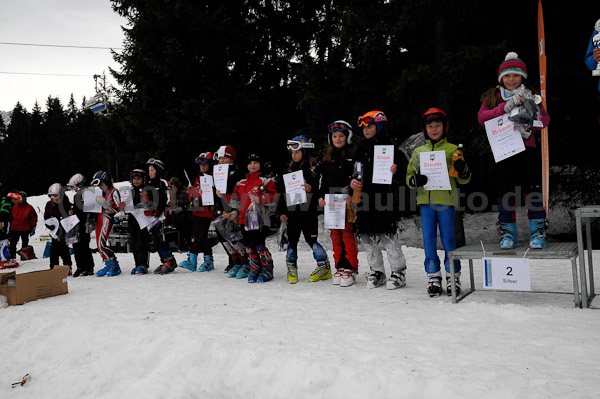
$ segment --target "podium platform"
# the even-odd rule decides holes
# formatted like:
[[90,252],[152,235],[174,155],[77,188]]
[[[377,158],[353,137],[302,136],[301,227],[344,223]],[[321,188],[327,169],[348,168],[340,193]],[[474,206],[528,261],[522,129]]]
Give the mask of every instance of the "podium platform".
[[[574,303],[576,307],[582,307],[582,303],[579,290],[577,266],[578,248],[578,243],[554,242],[548,242],[546,248],[542,249],[528,249],[528,244],[519,244],[516,248],[506,250],[500,249],[499,244],[484,244],[484,248],[479,244],[472,244],[461,247],[449,252],[452,297],[452,302],[457,303],[475,291],[473,264],[473,259],[481,259],[484,257],[524,257],[535,260],[544,259],[560,259],[571,260],[571,264],[573,280],[573,287]],[[456,288],[454,282],[454,260],[469,260],[470,291],[463,290],[458,298],[456,294]],[[547,291],[530,291],[538,293],[551,293]]]

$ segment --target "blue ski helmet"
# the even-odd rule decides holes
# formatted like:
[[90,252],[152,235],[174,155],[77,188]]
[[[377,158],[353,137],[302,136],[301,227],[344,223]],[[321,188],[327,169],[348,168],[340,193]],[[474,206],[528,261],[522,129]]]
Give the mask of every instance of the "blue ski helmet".
[[103,183],[110,187],[112,186],[112,180],[110,176],[107,171],[100,170],[94,174],[90,185],[94,187],[96,187]]

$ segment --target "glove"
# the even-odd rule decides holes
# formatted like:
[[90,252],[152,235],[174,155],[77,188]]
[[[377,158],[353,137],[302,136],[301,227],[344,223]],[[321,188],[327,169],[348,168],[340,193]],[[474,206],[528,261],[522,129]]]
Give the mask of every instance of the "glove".
[[102,197],[96,197],[96,202],[100,205],[101,205],[103,209],[109,209],[110,207],[110,205],[106,199]]
[[29,235],[30,237],[34,235],[36,230],[36,227],[33,227],[30,232]]
[[414,174],[416,175],[411,176],[409,180],[409,184],[414,187],[420,187],[424,186],[427,182],[428,181],[427,176],[419,174]]
[[122,219],[125,215],[126,214],[122,211],[117,212],[114,216],[115,220]]
[[507,101],[504,107],[505,112],[509,113],[510,112],[521,104],[523,100],[521,96],[522,95],[516,94],[508,101]]
[[460,178],[466,178],[468,177],[470,172],[467,164],[465,160],[463,159],[457,159],[454,163],[454,167],[457,172],[458,172]]

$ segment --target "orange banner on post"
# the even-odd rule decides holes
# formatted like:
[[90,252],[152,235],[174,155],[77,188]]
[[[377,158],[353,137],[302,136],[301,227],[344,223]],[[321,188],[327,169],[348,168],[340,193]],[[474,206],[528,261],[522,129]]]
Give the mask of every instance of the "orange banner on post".
[[[538,20],[537,24],[538,36],[539,63],[540,77],[540,91],[543,106],[548,110],[547,103],[547,93],[546,88],[547,78],[545,40],[544,26],[542,4],[541,0],[538,0]],[[548,127],[542,129],[541,135],[542,169],[542,186],[545,210],[548,214],[549,190],[549,154],[548,131]]]

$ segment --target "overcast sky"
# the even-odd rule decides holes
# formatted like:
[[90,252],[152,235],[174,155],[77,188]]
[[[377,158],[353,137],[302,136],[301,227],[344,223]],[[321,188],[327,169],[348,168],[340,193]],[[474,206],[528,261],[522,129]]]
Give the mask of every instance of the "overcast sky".
[[[48,96],[57,97],[66,105],[72,92],[79,107],[84,96],[89,99],[95,93],[94,74],[108,73],[108,66],[118,70],[120,66],[113,61],[109,50],[23,46],[0,44],[0,110],[11,111],[19,100],[29,111],[37,99],[43,110]],[[126,25],[126,20],[113,11],[109,0],[0,0],[0,42],[64,45],[71,46],[122,47],[124,36],[121,27]],[[7,72],[46,74],[86,75],[84,76],[54,76],[19,74],[7,74]],[[109,77],[109,83],[114,83],[113,79]]]

